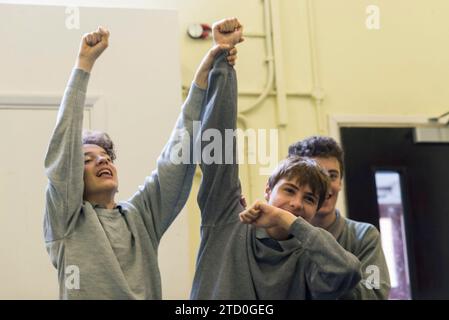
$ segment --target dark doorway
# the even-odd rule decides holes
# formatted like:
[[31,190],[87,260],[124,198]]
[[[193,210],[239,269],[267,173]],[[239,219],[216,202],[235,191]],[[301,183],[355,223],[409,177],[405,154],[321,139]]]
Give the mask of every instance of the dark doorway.
[[353,219],[368,222],[379,228],[380,207],[378,203],[378,197],[375,178],[376,172],[386,171],[399,173],[403,203],[404,224],[406,236],[408,263],[411,284],[412,298],[417,299],[449,299],[449,144],[415,144],[413,136],[414,128],[341,128],[341,137],[342,145],[345,151],[345,165],[346,169],[345,180],[348,216]]

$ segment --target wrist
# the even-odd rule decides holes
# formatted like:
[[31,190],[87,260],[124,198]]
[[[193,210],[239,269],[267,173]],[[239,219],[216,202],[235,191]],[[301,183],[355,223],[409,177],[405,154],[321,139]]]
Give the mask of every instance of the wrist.
[[208,72],[198,72],[195,76],[193,81],[197,87],[204,90],[207,89],[208,79]]
[[277,213],[278,225],[282,227],[285,231],[289,231],[292,225],[295,221],[298,218],[290,212],[282,209],[277,209]]
[[95,62],[88,59],[80,57],[78,57],[76,62],[75,67],[84,71],[90,73],[93,67],[94,63]]

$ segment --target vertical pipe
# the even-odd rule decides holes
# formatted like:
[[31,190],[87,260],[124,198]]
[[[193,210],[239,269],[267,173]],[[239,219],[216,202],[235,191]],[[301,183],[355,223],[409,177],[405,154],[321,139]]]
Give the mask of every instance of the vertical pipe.
[[323,92],[320,85],[318,73],[318,68],[315,38],[315,24],[312,5],[312,0],[306,0],[307,16],[308,27],[309,35],[310,51],[312,74],[312,80],[313,84],[312,95],[314,101],[316,112],[316,117],[318,133],[322,135],[325,134],[325,130],[324,125],[325,121],[325,117],[322,105],[323,96]]
[[274,80],[274,73],[273,50],[272,40],[271,23],[270,14],[268,0],[264,0],[264,34],[267,57],[266,56],[267,68],[267,80],[265,86],[263,90],[254,103],[249,106],[239,107],[239,113],[244,114],[254,109],[258,106],[265,100],[272,89]]
[[[266,0],[266,4],[269,2],[270,6],[266,8],[271,10],[272,35],[273,39],[272,43],[274,56],[275,74],[276,95],[277,109],[276,107],[277,115],[277,127],[279,131],[279,147],[278,154],[281,159],[286,155],[286,143],[287,137],[286,128],[288,124],[288,119],[287,96],[285,87],[282,49],[281,32],[280,20],[279,1],[275,0]],[[268,16],[271,13],[267,12]]]

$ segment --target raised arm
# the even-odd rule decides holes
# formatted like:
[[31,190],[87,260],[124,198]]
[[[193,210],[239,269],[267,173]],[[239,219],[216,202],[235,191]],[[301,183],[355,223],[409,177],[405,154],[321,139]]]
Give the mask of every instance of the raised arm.
[[45,166],[48,183],[46,194],[46,201],[44,229],[46,242],[58,240],[63,238],[74,215],[78,213],[82,205],[84,184],[83,179],[83,173],[84,167],[82,149],[82,134],[83,112],[89,74],[96,60],[108,46],[109,31],[98,27],[98,31],[83,35],[76,63],[65,91],[57,117],[57,122],[50,141],[45,160]]
[[[239,204],[240,186],[238,176],[238,167],[236,153],[236,138],[234,134],[236,128],[237,110],[237,84],[235,70],[225,61],[226,54],[222,54],[216,60],[209,76],[209,83],[205,100],[205,109],[202,117],[201,140],[201,159],[200,166],[203,176],[197,199],[202,214],[202,225],[215,225],[238,219],[238,216],[229,216]],[[218,43],[225,44],[232,47],[243,40],[242,35],[242,27],[237,19],[224,19],[213,25],[214,40]]]
[[[191,188],[196,165],[194,158],[194,143],[197,139],[200,132],[200,118],[204,102],[205,90],[208,86],[208,77],[214,61],[219,53],[230,47],[225,44],[215,45],[206,53],[197,70],[188,95],[174,129],[169,139],[157,161],[157,169],[153,171],[151,175],[146,178],[144,183],[129,201],[138,208],[144,218],[148,221],[147,226],[151,234],[155,234],[157,242],[177,216],[186,203]],[[237,51],[233,49],[227,58],[227,62],[234,65]]]

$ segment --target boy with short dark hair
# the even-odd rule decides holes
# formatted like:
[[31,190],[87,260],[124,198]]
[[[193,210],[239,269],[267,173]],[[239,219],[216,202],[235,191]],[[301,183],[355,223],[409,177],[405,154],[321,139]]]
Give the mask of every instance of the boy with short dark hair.
[[326,196],[326,200],[313,219],[311,223],[315,226],[320,227],[330,232],[344,249],[352,253],[360,260],[362,268],[362,272],[365,272],[369,266],[376,266],[379,271],[379,280],[378,287],[372,283],[365,283],[366,279],[362,279],[358,285],[352,290],[343,295],[342,298],[349,299],[388,299],[390,288],[390,283],[389,274],[381,244],[379,231],[371,224],[359,222],[343,217],[336,207],[336,204],[341,187],[344,173],[343,150],[333,138],[324,136],[313,136],[297,142],[289,146],[289,156],[297,156],[310,157],[319,163],[324,169],[328,171],[331,181],[330,189]]
[[[222,144],[213,149],[215,162],[203,161],[200,165],[203,175],[198,197],[198,203],[201,210],[201,240],[191,295],[191,299],[336,299],[360,282],[360,263],[355,256],[344,250],[328,232],[309,223],[315,214],[327,191],[328,178],[315,161],[296,157],[285,160],[271,178],[265,192],[267,203],[257,202],[245,211],[240,202],[241,194],[236,155],[236,137],[232,141],[222,140]],[[218,57],[209,76],[209,85],[206,95],[205,121],[202,126],[202,133],[212,129],[219,132],[222,137],[228,137],[227,130],[235,131],[237,116],[237,88],[235,70],[226,64],[223,57]],[[241,35],[237,26],[235,31],[228,34],[237,42]],[[210,146],[203,140],[202,151],[210,150]],[[214,123],[212,119],[221,119]]]

